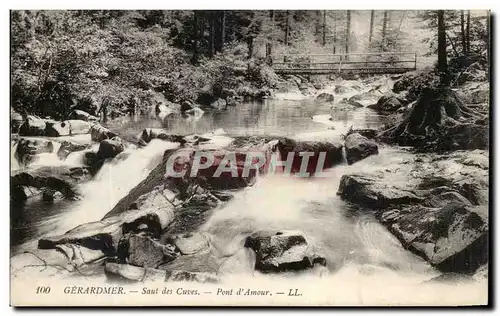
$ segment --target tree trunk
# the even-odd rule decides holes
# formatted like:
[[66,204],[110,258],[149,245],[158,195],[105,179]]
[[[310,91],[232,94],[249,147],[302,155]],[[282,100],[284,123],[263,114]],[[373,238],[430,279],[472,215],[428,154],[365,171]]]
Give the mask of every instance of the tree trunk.
[[333,11],[333,18],[334,22],[333,31],[333,54],[337,53],[336,52],[337,38],[337,16],[336,11]]
[[381,46],[382,50],[385,50],[386,34],[387,30],[388,12],[386,9],[384,12],[383,18],[382,35]]
[[270,32],[268,35],[268,40],[266,44],[266,59],[268,64],[271,65],[272,63],[272,52],[273,42],[274,22],[274,10],[270,10],[269,13],[271,26],[270,24]]
[[219,41],[220,39],[219,46],[219,51],[222,52],[223,52],[225,40],[225,36],[226,20],[226,12],[227,11],[223,10],[220,15],[221,15],[220,20],[220,36]]
[[315,22],[315,32],[314,34],[316,39],[318,38],[320,33],[321,19],[321,11],[319,10],[315,10],[316,17]]
[[247,58],[250,59],[252,58],[253,54],[253,42],[254,38],[252,36],[248,36],[250,37],[247,37],[248,55]]
[[289,12],[290,11],[286,10],[285,15],[285,45],[288,45],[289,37]]
[[470,11],[469,9],[467,13],[466,28],[466,51],[468,55],[470,52]]
[[198,51],[199,31],[199,14],[197,10],[194,10],[193,13],[193,49],[192,64],[196,64],[198,60]]
[[209,57],[213,57],[214,53],[215,35],[215,12],[211,12],[210,14],[209,12],[209,25],[210,23],[209,30],[208,49],[208,55]]
[[369,39],[369,44],[371,44],[372,39],[373,35],[374,23],[374,18],[375,10],[371,10],[370,21]]
[[345,44],[345,50],[346,58],[344,59],[348,60],[348,56],[347,55],[349,52],[350,39],[351,25],[351,10],[347,10],[346,25]]
[[464,55],[466,55],[467,51],[466,39],[465,32],[465,21],[464,10],[461,10],[461,35],[462,53]]
[[326,10],[323,10],[323,24],[322,31],[323,39],[322,43],[324,47],[326,44]]
[[444,10],[438,10],[438,69],[440,76],[441,80],[441,84],[446,85],[448,80],[447,81],[448,75],[447,63],[446,42],[446,31],[444,17]]

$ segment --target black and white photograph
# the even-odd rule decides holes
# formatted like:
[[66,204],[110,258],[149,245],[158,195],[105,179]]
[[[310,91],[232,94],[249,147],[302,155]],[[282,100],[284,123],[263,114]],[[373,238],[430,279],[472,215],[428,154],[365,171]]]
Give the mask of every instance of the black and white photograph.
[[492,16],[491,10],[394,10],[286,9],[236,10],[220,9],[10,10],[10,128],[10,306],[18,307],[71,306],[309,306],[313,307],[486,306],[492,304],[489,289],[491,196],[490,191]]

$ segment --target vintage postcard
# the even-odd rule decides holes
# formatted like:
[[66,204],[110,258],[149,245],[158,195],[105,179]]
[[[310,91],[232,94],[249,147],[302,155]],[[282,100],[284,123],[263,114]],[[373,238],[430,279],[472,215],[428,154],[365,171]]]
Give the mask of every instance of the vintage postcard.
[[10,10],[10,305],[18,306],[487,306],[490,302],[488,290],[490,120],[490,10],[448,10]]

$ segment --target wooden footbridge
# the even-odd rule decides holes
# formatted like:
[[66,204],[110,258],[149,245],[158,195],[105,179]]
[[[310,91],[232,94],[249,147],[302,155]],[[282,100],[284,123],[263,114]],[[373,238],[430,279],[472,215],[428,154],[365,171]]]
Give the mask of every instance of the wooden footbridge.
[[296,54],[273,56],[272,66],[276,73],[281,74],[290,74],[313,75],[341,73],[342,74],[398,74],[416,70],[417,60],[417,54],[412,52],[385,52],[383,53],[371,53],[327,54]]

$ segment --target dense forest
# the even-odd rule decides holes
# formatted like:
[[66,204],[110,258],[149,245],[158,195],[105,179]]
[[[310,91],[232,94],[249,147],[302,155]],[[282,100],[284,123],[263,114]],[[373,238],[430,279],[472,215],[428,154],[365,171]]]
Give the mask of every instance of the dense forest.
[[467,11],[349,11],[329,11],[319,10],[297,11],[171,11],[149,10],[127,11],[11,11],[11,108],[23,115],[31,114],[63,120],[75,109],[81,109],[104,120],[135,111],[142,113],[159,104],[212,103],[221,97],[229,103],[231,98],[240,97],[257,99],[266,97],[279,87],[280,81],[269,66],[274,56],[295,53],[330,53],[396,51],[416,51],[421,55],[435,55],[439,50],[439,69],[449,80],[473,62],[487,59],[487,16]]

